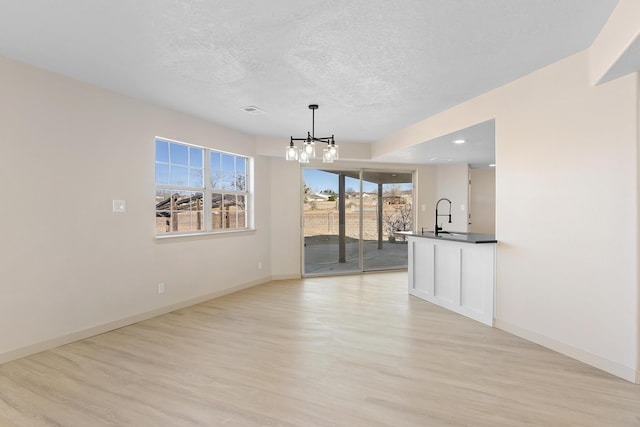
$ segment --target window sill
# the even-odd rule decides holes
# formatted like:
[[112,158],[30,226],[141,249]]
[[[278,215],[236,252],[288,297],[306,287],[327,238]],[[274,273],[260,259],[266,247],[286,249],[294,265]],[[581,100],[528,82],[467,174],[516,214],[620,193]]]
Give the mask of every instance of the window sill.
[[160,243],[183,240],[191,240],[200,238],[202,239],[219,238],[235,236],[250,235],[255,235],[256,229],[252,228],[246,228],[244,229],[239,229],[218,231],[191,233],[170,234],[158,235],[155,236],[156,241]]

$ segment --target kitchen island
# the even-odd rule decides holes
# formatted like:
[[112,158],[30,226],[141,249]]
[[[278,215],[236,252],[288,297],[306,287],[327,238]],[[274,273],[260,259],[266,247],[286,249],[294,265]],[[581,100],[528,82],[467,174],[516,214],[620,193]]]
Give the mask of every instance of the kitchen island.
[[408,264],[409,280],[408,289],[410,294],[493,327],[495,300],[495,266],[496,240],[494,235],[474,233],[441,231],[437,235],[432,232],[415,233],[411,232],[397,232],[408,237]]

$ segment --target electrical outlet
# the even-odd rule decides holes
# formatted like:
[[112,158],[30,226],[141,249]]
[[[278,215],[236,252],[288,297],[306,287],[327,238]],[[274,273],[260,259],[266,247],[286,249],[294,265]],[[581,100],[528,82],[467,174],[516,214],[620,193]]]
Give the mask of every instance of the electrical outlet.
[[158,294],[164,294],[165,292],[165,283],[159,283],[158,286]]
[[258,269],[261,270],[262,268],[262,263],[260,260],[258,263]]

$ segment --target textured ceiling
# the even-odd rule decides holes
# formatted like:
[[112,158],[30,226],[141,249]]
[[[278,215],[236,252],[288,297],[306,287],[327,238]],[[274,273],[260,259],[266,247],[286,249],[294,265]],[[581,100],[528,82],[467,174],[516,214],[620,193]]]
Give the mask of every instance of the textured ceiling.
[[[236,0],[232,1],[160,0],[114,1],[100,0],[0,0],[0,54],[155,103],[191,114],[252,134],[286,138],[306,135],[311,123],[310,103],[321,104],[316,114],[316,135],[335,134],[338,141],[366,142],[376,140],[450,107],[584,49],[593,42],[618,0],[271,0]],[[257,106],[266,113],[253,115],[240,110],[249,105]]]

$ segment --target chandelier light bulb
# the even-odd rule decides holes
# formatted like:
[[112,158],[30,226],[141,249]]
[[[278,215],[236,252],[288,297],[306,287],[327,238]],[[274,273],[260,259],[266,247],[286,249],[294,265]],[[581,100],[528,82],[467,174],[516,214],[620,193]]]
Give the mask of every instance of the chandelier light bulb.
[[334,157],[331,153],[331,149],[327,148],[323,150],[323,163],[333,163],[334,161]]
[[304,149],[309,156],[310,157],[312,158],[315,157],[315,143],[313,142],[308,142],[304,144]]
[[299,163],[309,163],[309,159],[310,159],[309,155],[304,149],[300,151],[299,156]]
[[288,160],[293,161],[298,160],[298,151],[296,147],[292,144],[286,147],[286,160]]

